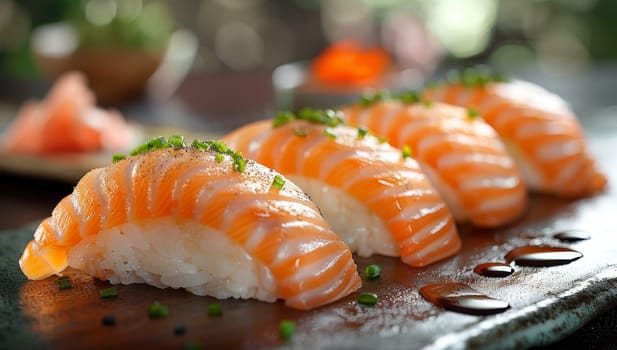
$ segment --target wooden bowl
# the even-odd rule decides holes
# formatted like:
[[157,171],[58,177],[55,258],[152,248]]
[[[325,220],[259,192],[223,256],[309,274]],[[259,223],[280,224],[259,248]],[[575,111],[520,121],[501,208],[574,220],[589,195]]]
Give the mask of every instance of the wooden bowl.
[[93,48],[77,48],[77,35],[68,25],[60,23],[40,27],[33,33],[32,46],[33,57],[44,75],[53,79],[68,71],[81,71],[87,76],[90,88],[94,91],[100,104],[105,105],[116,105],[137,97],[143,92],[150,78],[161,64],[164,54],[164,49],[159,52],[151,52],[139,49],[107,47]]

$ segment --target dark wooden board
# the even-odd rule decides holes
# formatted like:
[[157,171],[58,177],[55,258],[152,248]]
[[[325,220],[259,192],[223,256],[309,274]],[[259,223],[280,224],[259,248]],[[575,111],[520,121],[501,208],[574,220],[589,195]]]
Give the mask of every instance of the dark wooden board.
[[[224,300],[195,296],[182,290],[160,289],[144,285],[118,285],[119,296],[114,299],[101,299],[97,291],[110,285],[74,271],[67,273],[73,280],[73,289],[59,290],[54,277],[41,281],[27,281],[18,269],[17,260],[25,244],[32,236],[33,226],[0,233],[0,348],[181,348],[186,343],[197,342],[205,348],[270,348],[288,345],[301,348],[416,348],[437,349],[460,348],[522,348],[553,342],[566,336],[593,318],[617,304],[617,194],[614,187],[590,199],[565,200],[544,196],[533,196],[527,214],[513,225],[496,230],[482,230],[469,226],[459,226],[465,244],[460,255],[426,268],[411,268],[391,257],[356,258],[360,271],[369,263],[377,263],[383,266],[382,279],[365,283],[361,290],[378,294],[380,301],[373,307],[358,305],[356,293],[328,306],[309,311],[292,310],[279,303],[270,304],[252,300]],[[514,276],[498,279],[477,276],[472,270],[478,262],[500,261],[511,248],[527,244],[546,244],[571,247],[582,252],[584,257],[568,265],[546,268],[517,268]],[[418,293],[419,286],[434,282],[463,282],[482,292],[509,302],[513,308],[504,313],[492,316],[470,316],[442,310],[425,301]],[[609,175],[611,185],[617,183],[616,140],[611,132],[598,131],[590,141],[602,167]],[[552,238],[552,234],[563,229],[582,229],[591,233],[592,239],[576,243],[563,243]],[[291,343],[282,342],[278,332],[278,323],[285,319],[294,320],[298,327]],[[170,307],[169,317],[162,319],[148,319],[147,308],[155,300]],[[207,317],[207,305],[219,301],[225,310],[222,318]],[[101,319],[106,315],[113,315],[118,323],[114,326],[102,326]],[[180,325],[188,327],[185,335],[174,335],[174,328]]]

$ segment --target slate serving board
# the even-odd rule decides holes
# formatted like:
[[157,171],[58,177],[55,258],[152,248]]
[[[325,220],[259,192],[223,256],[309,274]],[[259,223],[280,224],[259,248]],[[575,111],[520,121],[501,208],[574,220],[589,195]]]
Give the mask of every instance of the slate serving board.
[[[534,195],[526,215],[511,226],[496,230],[482,230],[469,226],[459,226],[464,243],[462,252],[455,257],[425,268],[410,268],[394,258],[378,257],[355,259],[360,270],[372,262],[383,266],[382,279],[365,283],[360,292],[375,292],[380,298],[374,307],[358,305],[356,293],[328,306],[305,312],[288,309],[281,303],[270,304],[251,300],[223,300],[223,317],[207,317],[207,305],[217,301],[212,298],[195,296],[182,290],[160,289],[144,285],[118,286],[119,296],[113,299],[101,299],[97,291],[110,285],[74,271],[68,273],[73,282],[73,289],[59,290],[54,277],[41,281],[27,281],[18,269],[17,260],[27,241],[31,239],[34,226],[0,232],[0,348],[181,348],[188,344],[198,344],[205,348],[251,348],[372,349],[376,348],[409,349],[517,349],[550,343],[563,338],[593,318],[617,305],[617,192],[611,186],[603,194],[574,201]],[[486,294],[510,302],[511,310],[492,316],[471,316],[443,310],[425,301],[417,291],[422,285],[436,282],[462,282]],[[514,274],[505,278],[482,277],[472,271],[477,263],[502,260],[510,249],[528,244],[542,244],[569,247],[583,253],[584,257],[567,265],[547,268],[517,267]],[[613,153],[617,146],[614,130],[594,131],[591,146],[611,184],[617,183],[617,161]],[[591,233],[592,239],[575,243],[560,242],[551,236],[564,229],[581,229]],[[294,320],[298,328],[291,342],[284,342],[279,336],[278,325],[281,320]],[[163,319],[148,319],[147,308],[154,300],[169,306],[169,316]],[[116,326],[103,326],[101,320],[105,315],[114,315]],[[174,335],[176,326],[186,326],[186,334]]]

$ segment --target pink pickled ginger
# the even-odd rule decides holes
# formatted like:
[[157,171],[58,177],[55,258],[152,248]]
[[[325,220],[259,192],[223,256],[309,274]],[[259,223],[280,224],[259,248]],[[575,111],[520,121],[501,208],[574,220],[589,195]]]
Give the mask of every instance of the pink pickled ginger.
[[42,102],[31,101],[24,103],[13,122],[5,131],[0,138],[0,149],[10,152],[19,153],[44,154],[71,152],[82,152],[106,150],[123,150],[130,146],[132,139],[131,128],[118,112],[97,108],[94,94],[88,88],[85,76],[78,72],[69,72],[58,78],[48,95]]

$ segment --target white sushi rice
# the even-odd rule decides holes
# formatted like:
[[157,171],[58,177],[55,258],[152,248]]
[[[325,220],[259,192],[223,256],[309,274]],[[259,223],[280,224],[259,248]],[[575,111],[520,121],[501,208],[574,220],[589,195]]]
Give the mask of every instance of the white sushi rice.
[[320,209],[326,220],[333,229],[335,233],[345,241],[352,251],[363,257],[367,257],[375,254],[391,256],[400,256],[400,251],[389,230],[381,218],[365,205],[344,191],[328,185],[321,181],[298,175],[285,175],[309,195],[313,201]]
[[219,298],[254,298],[269,302],[276,301],[276,284],[272,275],[268,268],[255,259],[240,246],[229,239],[225,234],[195,222],[177,222],[174,218],[167,217],[136,223],[129,223],[106,230],[85,238],[68,252],[69,266],[115,284],[145,283],[161,288],[183,288],[197,295],[207,295]]

